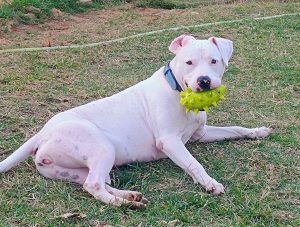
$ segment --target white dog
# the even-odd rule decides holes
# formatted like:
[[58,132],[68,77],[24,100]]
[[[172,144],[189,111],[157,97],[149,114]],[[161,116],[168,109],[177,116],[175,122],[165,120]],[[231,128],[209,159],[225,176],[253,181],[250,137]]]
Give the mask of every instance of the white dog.
[[190,153],[185,147],[185,143],[189,140],[204,142],[220,141],[226,139],[253,138],[264,138],[272,131],[265,127],[250,129],[236,126],[230,127],[215,127],[206,125],[206,114],[203,110],[197,114],[193,112],[186,113],[184,108],[180,104],[180,91],[185,90],[188,86],[194,91],[200,91],[220,87],[223,74],[233,51],[232,41],[225,39],[212,37],[207,40],[196,40],[193,36],[183,35],[172,41],[169,50],[176,55],[171,62],[157,71],[148,79],[112,96],[86,104],[58,114],[48,121],[41,131],[30,139],[9,157],[0,163],[0,172],[7,171],[31,155],[33,156],[38,170],[45,177],[70,181],[82,184],[84,189],[103,202],[117,206],[128,204],[135,208],[146,208],[147,201],[140,192],[120,190],[111,187],[109,174],[112,167],[134,162],[141,162],[157,160],[163,158],[169,158],[191,176],[195,182],[199,183],[208,191],[216,195],[224,193],[224,186],[208,175],[202,166]]

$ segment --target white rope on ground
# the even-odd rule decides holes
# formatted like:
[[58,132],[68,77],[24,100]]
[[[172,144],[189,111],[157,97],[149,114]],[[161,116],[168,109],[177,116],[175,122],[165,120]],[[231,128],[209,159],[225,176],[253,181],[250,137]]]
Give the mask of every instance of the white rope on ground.
[[79,45],[60,46],[46,47],[26,48],[6,49],[0,50],[0,54],[7,53],[22,52],[43,51],[55,50],[68,49],[73,49],[99,46],[112,43],[119,42],[126,40],[140,37],[155,34],[164,32],[169,31],[174,31],[193,28],[206,27],[215,25],[228,24],[240,22],[242,22],[254,20],[266,20],[283,17],[288,16],[293,16],[300,15],[300,13],[292,13],[290,14],[283,14],[263,17],[259,17],[247,18],[233,20],[214,22],[202,24],[186,26],[175,27],[152,31],[129,36],[106,41],[104,41]]

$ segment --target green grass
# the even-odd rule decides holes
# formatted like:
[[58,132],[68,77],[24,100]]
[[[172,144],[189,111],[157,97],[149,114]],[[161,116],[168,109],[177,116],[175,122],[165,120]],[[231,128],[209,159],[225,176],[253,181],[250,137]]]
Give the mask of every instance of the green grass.
[[[226,4],[237,3],[240,1],[234,0],[192,0],[188,1],[174,0],[130,0],[126,2],[131,2],[135,4],[138,7],[147,7],[154,8],[171,10],[172,9],[186,9],[193,8],[201,6],[217,5]],[[255,0],[253,1],[248,1],[251,2],[255,2]]]
[[192,6],[186,3],[181,3],[180,1],[164,0],[143,0],[141,1],[136,1],[135,4],[138,7],[148,7],[152,8],[169,9],[183,9],[191,7]]
[[[96,9],[103,8],[105,4],[108,4],[101,0],[96,0],[89,4],[83,4],[78,1],[80,0],[14,0],[9,4],[3,4],[0,8],[0,18],[7,20],[15,18],[19,18],[22,23],[36,23],[43,22],[45,18],[47,18],[53,15],[52,10],[54,8],[61,10],[63,12],[74,14],[75,13],[85,12],[91,9]],[[120,1],[116,0],[111,0],[111,4],[120,3]],[[33,17],[29,16],[28,13],[32,13]],[[33,9],[29,7],[35,7]]]
[[[110,175],[116,188],[142,191],[151,202],[147,210],[135,211],[107,206],[93,198],[78,185],[46,179],[39,175],[30,159],[7,173],[0,175],[0,226],[89,226],[101,221],[114,225],[137,226],[163,226],[170,221],[178,219],[181,226],[300,226],[300,178],[299,165],[300,161],[299,72],[299,15],[263,21],[255,21],[172,32],[144,37],[90,49],[27,53],[4,54],[0,56],[0,144],[1,160],[41,128],[46,121],[57,112],[100,98],[111,95],[146,78],[173,57],[167,50],[172,39],[183,32],[187,32],[201,38],[206,38],[212,35],[230,37],[234,42],[235,49],[233,58],[223,80],[229,89],[225,101],[209,113],[209,123],[215,125],[242,125],[247,127],[270,126],[274,128],[273,135],[263,140],[250,140],[228,141],[208,144],[190,143],[186,146],[206,169],[208,173],[226,186],[227,190],[225,195],[218,197],[207,194],[203,188],[193,184],[192,180],[169,160],[163,160],[155,162],[134,164],[114,169]],[[217,5],[216,10],[223,10],[225,14],[215,15],[215,22],[224,19],[224,15],[229,18],[234,19],[236,11],[251,15],[256,9],[234,5],[230,7]],[[78,212],[88,215],[82,219],[64,219],[57,216],[69,212]],[[277,13],[289,5],[277,3]]]

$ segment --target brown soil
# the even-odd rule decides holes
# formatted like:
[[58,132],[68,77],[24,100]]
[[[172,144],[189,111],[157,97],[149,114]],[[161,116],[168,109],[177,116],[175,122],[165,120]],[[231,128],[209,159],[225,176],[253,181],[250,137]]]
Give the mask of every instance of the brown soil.
[[172,10],[150,9],[136,9],[129,6],[115,9],[107,9],[96,11],[92,11],[86,14],[68,15],[70,16],[62,15],[61,17],[47,21],[46,23],[34,25],[22,25],[14,26],[12,22],[8,22],[9,32],[0,31],[0,49],[5,49],[15,47],[30,47],[51,46],[77,44],[96,42],[116,38],[123,37],[125,32],[127,34],[134,34],[138,32],[147,31],[160,28],[163,20],[165,20],[169,23],[174,20],[174,15],[188,14],[188,10]]

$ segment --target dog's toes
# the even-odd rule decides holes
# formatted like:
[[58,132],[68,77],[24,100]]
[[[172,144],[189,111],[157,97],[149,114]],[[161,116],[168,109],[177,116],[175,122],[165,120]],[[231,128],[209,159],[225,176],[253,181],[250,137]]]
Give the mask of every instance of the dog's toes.
[[131,192],[127,194],[126,195],[125,199],[129,201],[133,201],[138,202],[145,204],[145,205],[149,203],[148,199],[144,197],[142,193],[138,192]]
[[140,202],[143,197],[143,194],[138,192],[138,194],[137,192],[134,196],[134,201]]
[[264,138],[268,136],[272,131],[272,130],[271,128],[263,127],[259,127],[261,128],[257,128],[256,133],[256,137],[259,138]]
[[140,193],[135,197],[134,201],[143,203],[144,204],[148,204],[149,202],[149,200],[148,199],[144,197],[142,193]]
[[221,195],[225,193],[225,189],[223,185],[217,182],[216,180],[212,179],[206,186],[206,190],[211,193],[215,195]]
[[137,201],[137,202],[141,201],[142,197],[143,199],[143,194],[139,192],[128,192],[130,193],[126,193],[125,199],[126,199],[130,201]]

